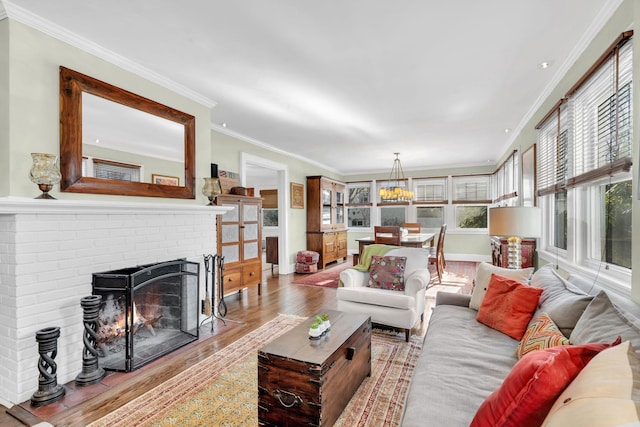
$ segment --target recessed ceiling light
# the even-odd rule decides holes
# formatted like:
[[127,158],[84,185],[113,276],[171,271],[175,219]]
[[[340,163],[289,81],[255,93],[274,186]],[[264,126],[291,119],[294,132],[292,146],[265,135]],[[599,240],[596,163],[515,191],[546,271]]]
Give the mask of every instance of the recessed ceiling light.
[[545,61],[540,64],[540,66],[542,69],[546,69],[550,67],[550,63]]
[[509,133],[510,129],[509,128],[505,128],[504,131],[505,133]]
[[227,123],[225,122],[224,122],[220,125],[224,128],[228,127],[227,126]]

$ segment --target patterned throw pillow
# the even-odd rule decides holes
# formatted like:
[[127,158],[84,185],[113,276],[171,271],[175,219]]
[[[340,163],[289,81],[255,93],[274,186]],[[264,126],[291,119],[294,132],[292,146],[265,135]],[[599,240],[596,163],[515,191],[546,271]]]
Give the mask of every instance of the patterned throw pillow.
[[406,257],[394,256],[372,256],[370,270],[370,274],[368,286],[372,288],[377,288],[401,291],[404,291],[404,274],[406,262]]
[[570,345],[569,341],[560,331],[549,315],[545,313],[541,313],[532,319],[519,345],[516,350],[516,354],[519,359],[526,354],[535,350],[541,350],[552,347],[562,345]]

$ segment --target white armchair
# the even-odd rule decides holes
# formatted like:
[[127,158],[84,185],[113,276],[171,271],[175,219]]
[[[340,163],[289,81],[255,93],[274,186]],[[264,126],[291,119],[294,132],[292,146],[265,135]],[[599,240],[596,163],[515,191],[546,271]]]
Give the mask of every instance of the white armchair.
[[421,248],[401,247],[388,251],[385,255],[406,257],[406,262],[404,275],[405,285],[404,292],[392,290],[373,288],[368,287],[369,271],[362,272],[350,267],[342,272],[339,276],[344,286],[337,289],[337,308],[341,311],[369,315],[372,322],[397,328],[404,329],[406,342],[409,340],[410,331],[419,318],[423,320],[425,308],[425,293],[430,280],[430,274],[428,268],[429,251]]

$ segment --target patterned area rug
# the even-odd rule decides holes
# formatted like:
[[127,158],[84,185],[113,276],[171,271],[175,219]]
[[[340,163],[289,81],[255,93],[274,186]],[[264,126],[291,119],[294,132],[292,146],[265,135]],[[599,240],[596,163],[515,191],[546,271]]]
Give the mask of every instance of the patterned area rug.
[[291,283],[295,284],[315,286],[323,287],[336,288],[338,287],[339,277],[340,273],[347,268],[354,266],[350,261],[345,261],[335,266],[313,274],[302,275],[291,282]]
[[[257,425],[257,349],[306,319],[293,316],[281,315],[225,348],[101,419],[89,425],[89,427],[128,426],[253,426]],[[366,378],[335,425],[340,426],[399,426],[409,384],[421,347],[421,337],[411,337],[410,343],[405,343],[403,336],[375,330],[372,336],[372,377]]]

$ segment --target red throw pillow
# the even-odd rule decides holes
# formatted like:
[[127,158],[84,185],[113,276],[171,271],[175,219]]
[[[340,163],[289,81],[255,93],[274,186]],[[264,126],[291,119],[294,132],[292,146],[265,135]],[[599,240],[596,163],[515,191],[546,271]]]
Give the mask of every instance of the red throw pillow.
[[537,307],[538,301],[543,289],[525,285],[512,279],[492,274],[489,283],[487,291],[478,311],[477,317],[478,321],[517,340],[521,340],[531,318]]
[[469,427],[537,427],[541,425],[557,398],[593,357],[606,348],[619,344],[622,340],[619,338],[612,344],[601,343],[561,346],[554,347],[529,353],[517,362],[505,379],[501,387],[495,391],[482,403]]

